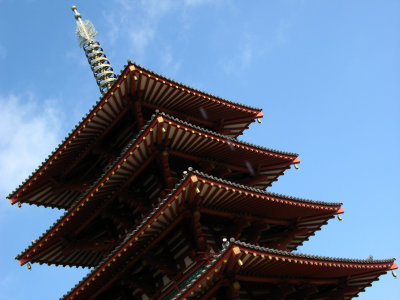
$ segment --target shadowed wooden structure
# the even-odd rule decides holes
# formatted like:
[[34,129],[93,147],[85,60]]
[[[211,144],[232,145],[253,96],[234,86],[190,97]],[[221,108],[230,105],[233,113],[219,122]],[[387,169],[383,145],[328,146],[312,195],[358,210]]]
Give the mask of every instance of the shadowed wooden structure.
[[381,275],[398,267],[393,260],[353,260],[303,255],[293,252],[332,218],[344,212],[340,203],[327,203],[275,194],[265,191],[287,169],[300,162],[297,154],[279,151],[246,143],[237,139],[250,124],[263,116],[261,110],[217,97],[184,85],[129,62],[119,76],[112,77],[114,83],[104,88],[104,94],[75,128],[33,174],[9,195],[10,202],[64,209],[66,213],[17,257],[21,265],[31,263],[92,267],[92,271],[65,295],[63,299],[315,299],[350,299],[355,297]]

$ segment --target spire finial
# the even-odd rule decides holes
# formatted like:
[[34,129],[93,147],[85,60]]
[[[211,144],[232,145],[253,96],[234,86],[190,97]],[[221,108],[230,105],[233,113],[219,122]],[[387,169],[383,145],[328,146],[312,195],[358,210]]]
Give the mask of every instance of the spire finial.
[[72,6],[72,11],[74,12],[77,25],[76,34],[78,40],[81,47],[83,48],[97,83],[102,94],[105,94],[115,81],[116,81],[117,77],[112,68],[106,56],[101,47],[99,42],[94,38],[97,34],[97,33],[92,23],[88,20],[82,21],[81,14],[77,10],[77,6]]
[[75,19],[81,18],[81,16],[79,12],[78,13],[77,8],[74,4],[74,6],[72,6],[71,10],[72,8],[72,10],[75,14]]

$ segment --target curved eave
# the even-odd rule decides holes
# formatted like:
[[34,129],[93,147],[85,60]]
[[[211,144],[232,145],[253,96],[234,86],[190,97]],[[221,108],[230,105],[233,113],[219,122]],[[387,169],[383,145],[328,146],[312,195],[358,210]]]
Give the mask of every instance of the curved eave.
[[[247,173],[249,172],[249,164],[255,166],[260,165],[260,175],[264,178],[259,187],[264,188],[270,185],[287,169],[293,164],[300,162],[298,154],[280,151],[254,145],[207,130],[200,127],[183,121],[163,113],[159,113],[152,117],[145,127],[138,135],[136,139],[140,139],[139,143],[144,142],[139,146],[141,151],[146,151],[143,155],[150,151],[149,146],[155,143],[161,139],[168,138],[172,140],[170,148],[174,150],[189,153],[197,153],[217,162],[221,161],[225,161],[228,167],[236,168],[241,171]],[[60,194],[60,200],[54,196],[52,188],[46,186],[51,183],[45,181],[45,189],[39,193],[31,197],[36,201],[27,203],[38,205],[42,205],[60,208],[70,208],[72,203],[84,193],[77,192],[75,193],[67,191]],[[159,133],[155,134],[151,134],[151,139],[143,142],[146,138],[150,127],[155,127],[159,124]],[[10,202],[15,203],[25,196],[22,193],[21,197],[11,197]],[[234,157],[240,164],[231,163],[228,155]],[[188,154],[187,155],[189,159],[193,158]],[[40,172],[40,176],[44,175]]]
[[171,299],[199,298],[206,292],[213,287],[216,282],[220,279],[224,271],[233,272],[237,273],[234,279],[248,281],[277,283],[282,282],[292,283],[327,284],[343,284],[343,278],[347,279],[346,284],[356,289],[346,295],[344,299],[350,299],[362,291],[381,275],[390,270],[397,269],[397,265],[393,259],[383,260],[360,260],[324,257],[300,254],[261,247],[233,240],[230,242],[225,243],[223,250],[203,269],[199,275],[195,278],[183,289]]
[[136,84],[130,89],[136,92],[140,91],[141,95],[145,100],[141,105],[154,109],[159,109],[170,114],[182,114],[191,116],[191,122],[198,123],[208,126],[213,126],[217,125],[222,134],[232,137],[236,137],[242,134],[255,119],[263,116],[261,109],[248,106],[227,100],[204,92],[171,80],[137,65],[133,64],[130,67]]
[[278,198],[287,203],[291,201],[294,203],[299,202],[309,206],[310,207],[321,205],[322,206],[336,207],[339,208],[344,203],[338,202],[330,202],[318,201],[302,198],[284,195],[282,194],[274,193],[259,189],[240,184],[213,176],[200,171],[189,168],[189,172],[190,171],[197,175],[205,180],[213,181],[229,186],[233,188],[237,188],[243,190],[243,192],[251,192],[255,194]]
[[[28,190],[34,189],[35,183],[41,179],[47,174],[53,171],[61,164],[60,161],[73,161],[87,143],[103,132],[108,125],[116,118],[122,109],[122,90],[126,90],[128,85],[127,76],[130,68],[126,68],[119,76],[117,80],[107,93],[97,101],[86,115],[75,127],[70,133],[47,158],[22,184],[7,196],[12,205],[20,201],[19,197]],[[50,203],[43,206],[57,208],[64,208]]]
[[[127,234],[122,243],[118,246],[106,257],[88,274],[65,295],[61,299],[73,299],[79,296],[80,298],[85,299],[81,292],[86,293],[86,290],[99,283],[101,277],[110,275],[114,266],[124,261],[129,261],[128,257],[131,257],[134,252],[142,249],[144,245],[147,246],[151,243],[155,244],[158,240],[153,237],[160,235],[161,228],[165,228],[166,223],[168,227],[172,223],[177,224],[182,218],[173,218],[181,207],[181,205],[184,200],[185,194],[189,192],[186,188],[186,184],[190,184],[192,178],[186,174],[181,185],[172,192],[151,211],[133,231]],[[134,259],[138,259],[137,255]]]
[[[237,116],[239,124],[243,118],[244,125],[238,129],[240,131],[231,136],[235,137],[240,134],[254,119],[262,117],[261,109],[254,108],[229,101],[194,89],[161,76],[136,65],[131,64],[126,66],[119,76],[117,80],[107,93],[102,97],[97,102],[68,135],[48,157],[23,183],[7,196],[11,203],[14,204],[19,201],[18,197],[27,190],[32,188],[36,181],[41,179],[44,175],[55,167],[59,161],[65,158],[73,159],[86,143],[103,132],[112,121],[115,120],[124,108],[123,98],[130,93],[134,93],[139,82],[144,82],[144,87],[148,88],[149,86],[145,81],[157,82],[157,84],[165,85],[165,89],[170,88],[179,91],[179,99],[181,99],[181,93],[191,95],[190,101],[200,101],[204,104],[197,105],[200,107],[215,107],[221,115],[230,111],[234,111],[240,115]],[[225,123],[226,128],[230,128],[236,124],[234,119]],[[154,105],[163,99],[154,97]],[[153,90],[147,92],[154,95]],[[160,92],[156,96],[161,97]],[[45,206],[54,207],[58,207],[50,205]],[[166,100],[171,100],[169,96]],[[150,86],[155,85],[152,82]],[[141,80],[142,77],[147,79]]]
[[[132,232],[127,235],[122,243],[118,246],[85,277],[63,298],[67,299],[71,299],[76,296],[84,297],[80,291],[82,287],[86,287],[98,284],[99,280],[104,276],[108,276],[114,266],[129,261],[128,257],[132,257],[132,253],[143,252],[143,245],[149,246],[144,240],[148,240],[155,244],[158,236],[163,233],[166,228],[170,228],[171,224],[179,222],[184,215],[182,212],[183,202],[191,200],[198,191],[200,180],[194,173],[190,172],[182,179],[181,184],[153,209],[154,210],[144,217],[140,225]],[[137,254],[134,259],[138,259]]]
[[153,76],[159,80],[164,81],[169,84],[172,84],[177,87],[185,89],[193,93],[197,93],[205,99],[212,101],[219,101],[224,102],[226,106],[228,105],[233,106],[241,110],[246,110],[251,113],[256,114],[262,110],[261,108],[258,108],[239,103],[240,102],[234,102],[217,96],[212,94],[210,94],[179,82],[173,80],[157,73],[151,70],[145,68],[135,63],[131,63],[131,65],[145,73]]
[[[227,217],[243,215],[261,219],[273,224],[290,226],[295,220],[299,220],[296,227],[304,231],[300,234],[294,234],[288,248],[293,250],[335,215],[343,212],[340,203],[328,203],[274,194],[240,185],[221,179],[210,176],[198,171],[194,171],[190,169],[188,174],[184,175],[183,179],[176,185],[174,189],[186,191],[186,197],[181,201],[193,201],[195,195],[200,196],[199,209],[203,212]],[[83,251],[81,255],[74,253],[65,258],[62,258],[63,243],[56,241],[63,233],[75,230],[77,226],[81,225],[79,220],[85,219],[89,211],[94,214],[90,202],[102,201],[94,195],[89,201],[84,200],[85,206],[80,209],[68,212],[61,217],[39,238],[29,247],[16,257],[21,265],[27,262],[39,262],[58,265],[91,266],[100,259],[96,254],[89,255],[87,251]],[[103,190],[110,191],[110,187],[106,184],[97,189],[92,189],[92,192],[103,197]],[[47,251],[40,256],[41,249],[45,249],[50,246],[52,251]],[[174,211],[165,215],[173,214],[172,218],[177,218],[177,208]],[[160,207],[164,200],[157,205]],[[178,205],[172,202],[175,208]]]

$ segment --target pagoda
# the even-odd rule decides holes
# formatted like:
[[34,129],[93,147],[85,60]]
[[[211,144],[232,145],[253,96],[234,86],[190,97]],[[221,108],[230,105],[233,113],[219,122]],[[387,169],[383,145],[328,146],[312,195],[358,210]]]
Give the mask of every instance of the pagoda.
[[115,74],[98,41],[94,39],[96,32],[89,21],[84,21],[73,6],[77,25],[77,34],[103,96],[57,148],[30,177],[8,196],[12,204],[21,203],[63,209],[66,213],[17,257],[20,265],[35,263],[94,268],[61,299],[351,299],[360,293],[381,275],[398,267],[394,260],[354,260],[304,255],[293,252],[331,219],[344,213],[340,203],[326,203],[271,193],[265,190],[288,169],[300,162],[297,154],[274,150],[250,144],[237,139],[249,125],[262,117],[261,109],[235,103],[181,84],[129,61],[119,76]]

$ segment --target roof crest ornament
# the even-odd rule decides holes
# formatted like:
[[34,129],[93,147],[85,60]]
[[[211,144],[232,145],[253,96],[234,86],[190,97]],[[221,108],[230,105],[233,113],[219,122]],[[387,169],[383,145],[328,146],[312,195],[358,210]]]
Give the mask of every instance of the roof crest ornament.
[[88,20],[82,20],[81,15],[77,10],[77,6],[72,6],[72,11],[74,12],[77,25],[76,34],[79,44],[83,49],[87,58],[92,71],[98,85],[101,93],[104,95],[109,89],[117,79],[117,75],[115,74],[111,65],[99,43],[94,37],[98,34],[94,27],[92,23]]

